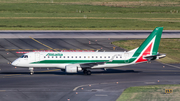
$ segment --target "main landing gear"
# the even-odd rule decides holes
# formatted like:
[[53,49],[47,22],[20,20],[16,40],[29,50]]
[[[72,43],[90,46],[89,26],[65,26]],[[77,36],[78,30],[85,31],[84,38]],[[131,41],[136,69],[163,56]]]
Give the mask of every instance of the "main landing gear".
[[83,73],[86,75],[91,75],[91,71],[89,70],[83,70]]
[[33,72],[34,68],[33,67],[29,67],[30,73],[30,75],[34,74],[34,70]]

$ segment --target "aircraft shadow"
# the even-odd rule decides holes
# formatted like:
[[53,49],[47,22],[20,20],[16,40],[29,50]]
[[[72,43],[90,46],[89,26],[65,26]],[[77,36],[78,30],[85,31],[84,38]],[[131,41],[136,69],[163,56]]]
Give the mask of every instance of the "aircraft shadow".
[[[106,71],[102,70],[98,70],[98,71],[95,70],[91,71],[91,75],[96,74],[108,74],[123,73],[139,73],[143,71],[126,70],[121,70],[117,69],[119,70],[115,69],[107,69]],[[60,71],[51,71],[47,72],[49,71],[45,72],[36,71],[35,70],[34,75],[37,74],[47,74],[62,75],[84,75],[83,72],[73,73],[68,73]],[[13,72],[0,72],[0,74],[26,74],[30,75],[30,72],[26,71],[25,72],[21,71],[22,72],[11,71]]]

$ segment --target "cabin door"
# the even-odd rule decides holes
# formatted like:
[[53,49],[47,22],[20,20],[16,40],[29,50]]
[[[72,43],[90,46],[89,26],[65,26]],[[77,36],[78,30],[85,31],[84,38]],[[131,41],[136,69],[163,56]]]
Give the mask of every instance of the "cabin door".
[[124,55],[125,61],[124,59],[125,63],[127,63],[129,62],[129,53],[124,53]]
[[40,54],[41,53],[37,52],[35,54],[35,61],[40,61]]

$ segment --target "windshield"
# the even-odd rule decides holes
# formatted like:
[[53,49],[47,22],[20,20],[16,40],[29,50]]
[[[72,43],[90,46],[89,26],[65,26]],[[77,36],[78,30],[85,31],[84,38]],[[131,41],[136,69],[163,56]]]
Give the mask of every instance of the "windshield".
[[23,55],[19,58],[28,58],[28,55]]

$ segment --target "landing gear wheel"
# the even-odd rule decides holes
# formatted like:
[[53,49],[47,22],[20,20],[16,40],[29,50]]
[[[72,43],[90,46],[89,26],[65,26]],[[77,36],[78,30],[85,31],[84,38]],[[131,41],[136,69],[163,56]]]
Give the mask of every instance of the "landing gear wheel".
[[87,75],[91,75],[91,71],[89,69],[87,72]]
[[85,70],[82,72],[86,75],[91,75],[91,71],[89,70]]

